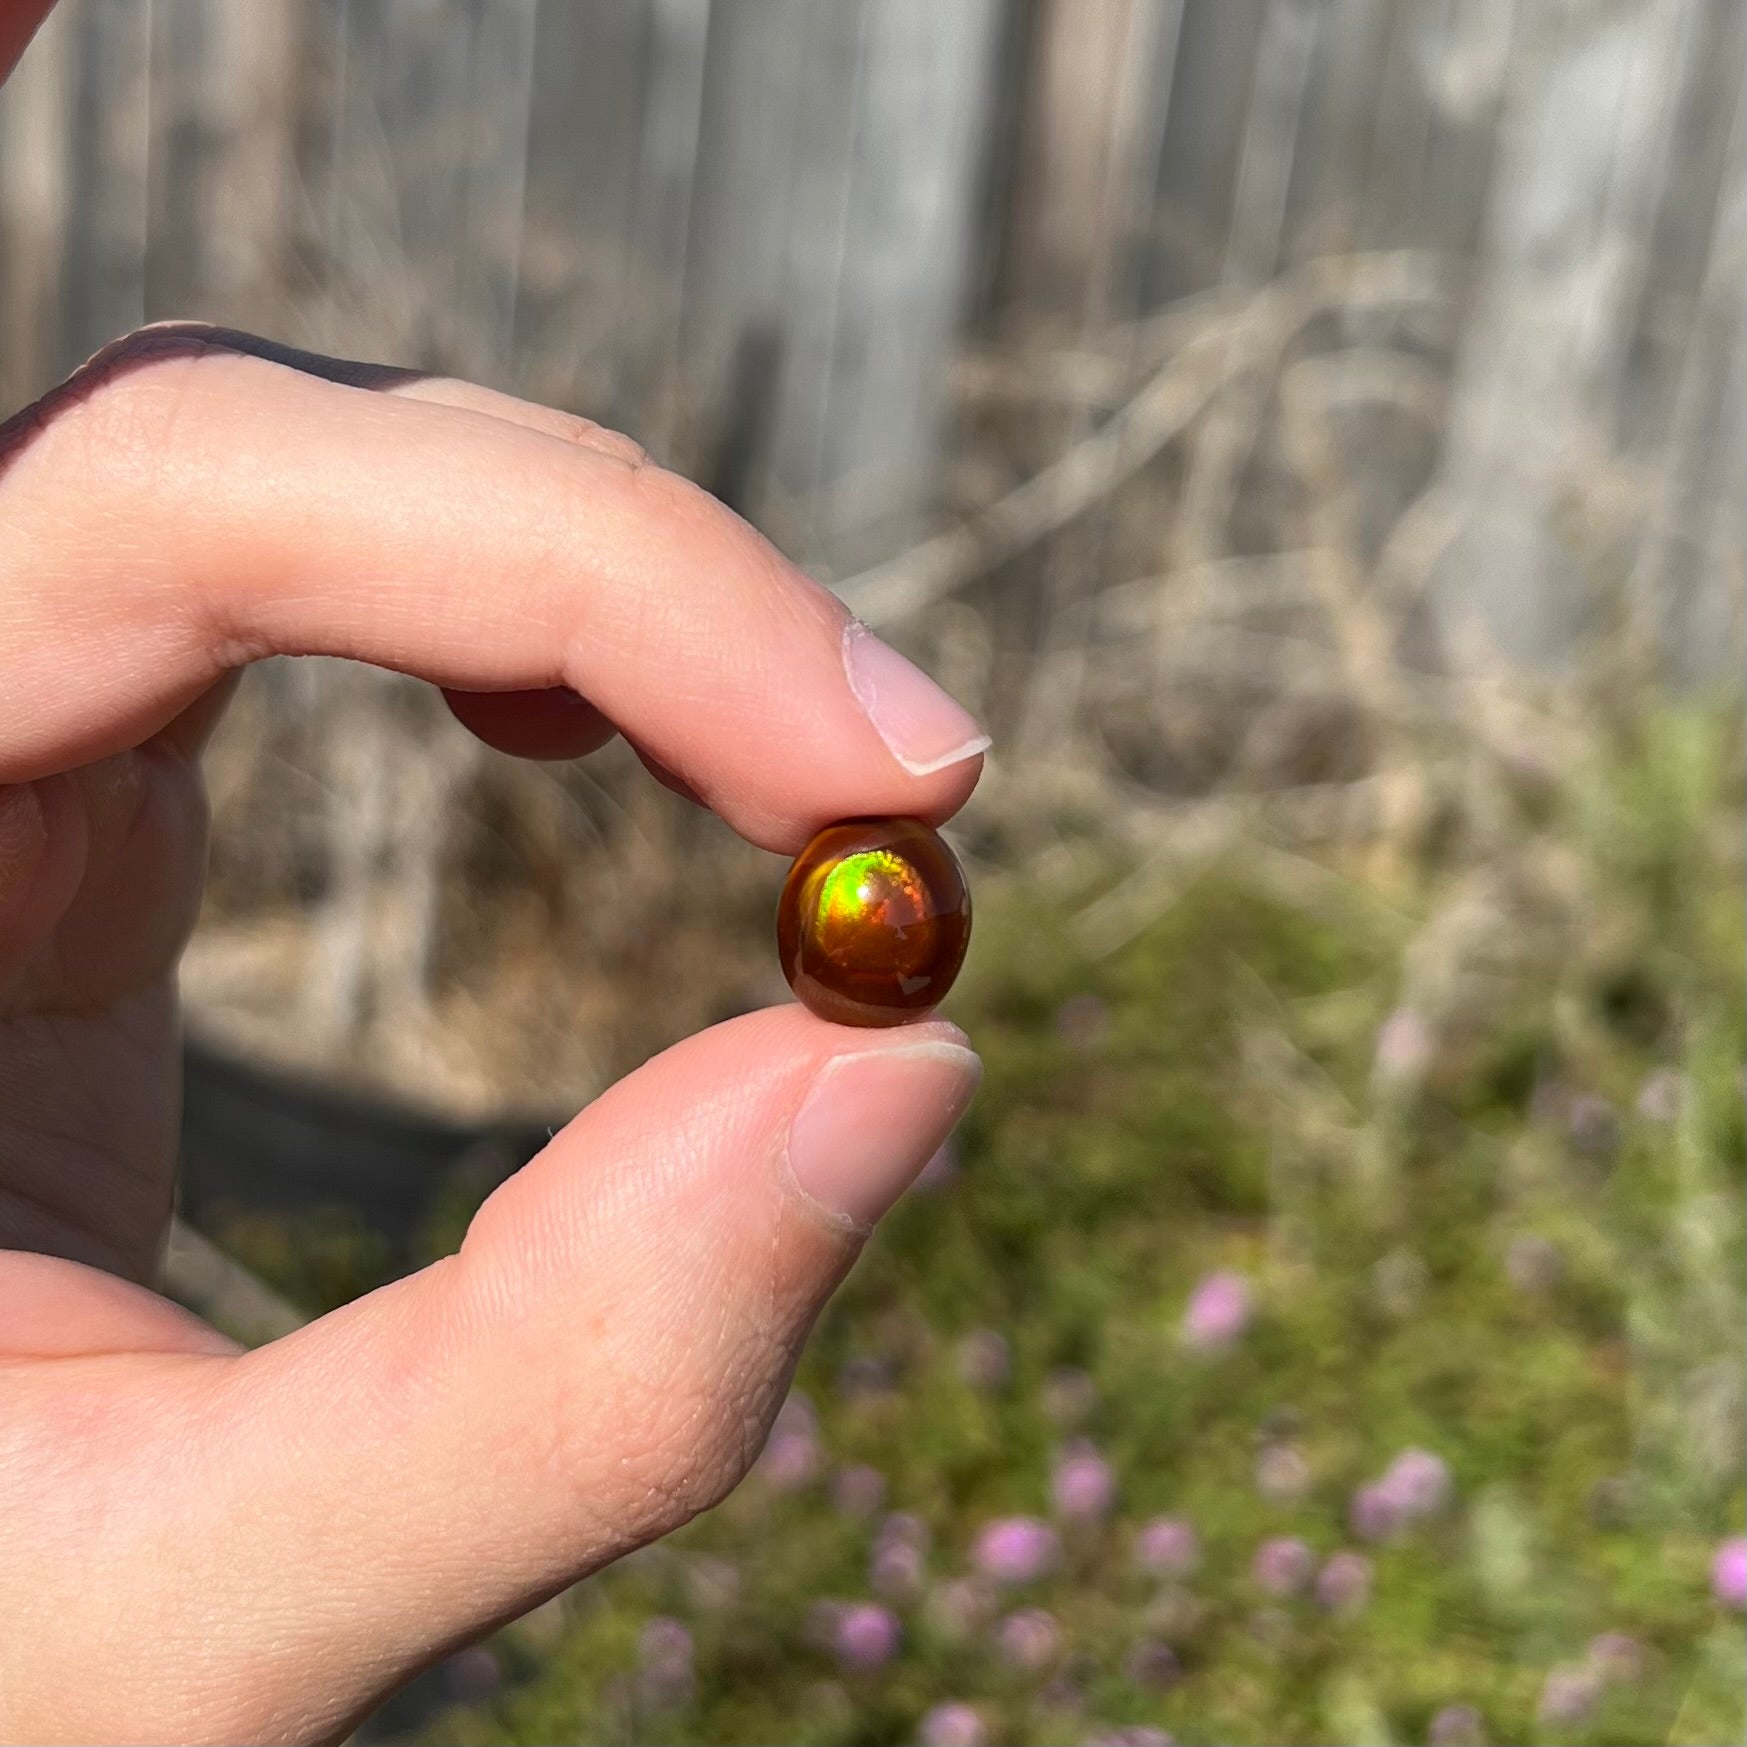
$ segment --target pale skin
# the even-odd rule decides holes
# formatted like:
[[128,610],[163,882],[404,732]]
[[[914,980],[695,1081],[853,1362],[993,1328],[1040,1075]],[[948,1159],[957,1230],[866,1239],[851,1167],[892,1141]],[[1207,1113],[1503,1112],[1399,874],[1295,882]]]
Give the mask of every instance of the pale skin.
[[[580,756],[622,732],[653,770],[766,849],[793,854],[827,821],[885,812],[946,820],[975,786],[982,744],[881,652],[877,706],[846,666],[843,609],[721,506],[597,425],[467,385],[270,355],[243,338],[183,328],[130,336],[0,434],[0,1596],[0,1739],[42,1741],[337,1741],[408,1675],[722,1498],[756,1455],[809,1328],[883,1210],[935,1150],[975,1089],[975,1058],[945,1022],[851,1032],[786,1006],[692,1037],[617,1084],[486,1202],[457,1254],[252,1353],[156,1293],[175,1170],[179,1049],[173,971],[197,910],[207,820],[197,760],[242,666],[275,653],[349,656],[445,686],[462,721],[488,742],[524,756]],[[11,70],[50,0],[0,0],[0,74]]]

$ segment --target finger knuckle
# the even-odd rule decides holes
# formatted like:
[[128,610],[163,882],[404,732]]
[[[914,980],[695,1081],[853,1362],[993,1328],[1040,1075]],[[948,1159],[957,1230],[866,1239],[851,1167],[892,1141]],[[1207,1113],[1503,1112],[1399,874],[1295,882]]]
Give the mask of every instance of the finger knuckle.
[[620,462],[633,471],[640,471],[649,464],[649,455],[645,447],[630,436],[581,415],[558,412],[553,414],[555,432],[573,444]]
[[32,408],[30,422],[39,429],[53,427],[62,440],[75,448],[86,471],[112,488],[149,478],[163,462],[199,377],[192,368],[202,358],[225,349],[221,330],[203,323],[173,322],[142,327],[109,342]]

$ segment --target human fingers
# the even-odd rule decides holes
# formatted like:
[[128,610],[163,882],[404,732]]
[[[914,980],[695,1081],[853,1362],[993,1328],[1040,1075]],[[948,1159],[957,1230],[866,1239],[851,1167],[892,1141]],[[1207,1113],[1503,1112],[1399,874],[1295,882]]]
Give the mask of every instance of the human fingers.
[[512,756],[538,760],[559,760],[579,757],[599,749],[615,736],[616,729],[594,705],[567,687],[499,692],[467,692],[444,687],[444,697],[456,719],[487,744]]
[[[28,1581],[81,1627],[56,1634],[68,1665],[36,1653],[20,1677],[33,1704],[7,1725],[52,1723],[57,1738],[103,1738],[124,1718],[132,1739],[337,1739],[393,1685],[442,1654],[717,1501],[757,1454],[809,1327],[875,1222],[936,1149],[972,1095],[979,1068],[957,1032],[939,1021],[884,1035],[850,1032],[788,1007],[748,1016],[686,1041],[613,1087],[484,1204],[457,1255],[241,1359],[154,1360],[152,1401],[105,1410],[103,1496],[152,1503],[105,1511],[103,1559],[109,1588],[126,1581],[127,1605],[79,1599],[74,1561],[53,1549]],[[41,1464],[66,1498],[64,1437],[36,1458],[13,1435],[0,1475],[0,1509],[21,1508],[9,1491]],[[93,1395],[100,1380],[48,1371],[9,1389],[9,1426],[34,1423],[37,1387]],[[139,1618],[174,1623],[173,1642],[141,1644]],[[103,1684],[79,1678],[94,1664],[109,1671]]]
[[0,82],[9,75],[43,19],[52,8],[54,0],[0,0]]
[[160,728],[232,667],[273,652],[344,655],[417,674],[460,692],[571,689],[755,843],[792,852],[821,824],[848,814],[901,813],[939,820],[958,808],[974,783],[985,738],[962,710],[713,498],[627,451],[401,391],[381,392],[362,367],[329,363],[329,375],[238,349],[236,337],[180,327],[130,337],[10,426],[0,444],[0,511],[9,526],[0,578],[0,781],[29,777],[117,750]]
[[[445,690],[445,698],[458,720],[487,744],[510,755],[541,760],[576,758],[598,749],[614,737],[615,728],[596,707],[566,687],[530,691],[474,693]],[[595,422],[454,378],[413,374],[384,390],[393,395],[480,413],[641,465],[646,457],[639,444]]]

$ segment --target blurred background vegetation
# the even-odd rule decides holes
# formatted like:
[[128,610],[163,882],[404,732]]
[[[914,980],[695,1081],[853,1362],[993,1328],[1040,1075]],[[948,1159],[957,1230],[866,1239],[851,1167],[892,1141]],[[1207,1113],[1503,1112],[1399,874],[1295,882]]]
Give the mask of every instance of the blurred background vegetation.
[[[460,373],[621,426],[729,499],[986,718],[997,746],[954,836],[977,890],[978,937],[951,1009],[986,1053],[979,1103],[832,1308],[754,1477],[712,1516],[421,1677],[360,1738],[479,1742],[1684,1742],[1743,1737],[1743,307],[1745,9],[1729,0],[65,0],[0,100],[0,381],[12,406],[141,319],[197,315],[328,351]],[[598,1089],[696,1026],[784,996],[768,932],[781,867],[646,779],[619,746],[574,767],[523,767],[478,748],[419,686],[313,660],[256,670],[213,753],[214,882],[185,973],[191,1034],[184,1198],[170,1289],[235,1331],[260,1339],[453,1246],[477,1200]]]

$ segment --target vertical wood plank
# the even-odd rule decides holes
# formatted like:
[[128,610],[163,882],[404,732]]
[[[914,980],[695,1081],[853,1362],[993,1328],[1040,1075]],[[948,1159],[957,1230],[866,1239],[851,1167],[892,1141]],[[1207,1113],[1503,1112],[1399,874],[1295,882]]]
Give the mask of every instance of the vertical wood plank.
[[646,315],[627,336],[621,368],[632,430],[660,458],[674,461],[673,445],[682,420],[675,366],[678,352],[712,10],[711,0],[650,0],[647,77],[629,236],[638,293],[648,299]]
[[516,373],[526,392],[610,423],[627,422],[634,411],[623,403],[619,368],[623,328],[640,321],[648,303],[639,293],[630,241],[651,37],[648,0],[542,0],[537,15],[517,324]]
[[[523,252],[522,219],[536,15],[533,0],[374,0],[339,8],[332,163],[325,192],[332,256],[331,343],[349,355],[381,358],[508,386],[518,279]],[[464,801],[481,753],[427,689],[386,675],[336,668],[323,671],[307,703],[328,723],[321,741],[336,857],[305,994],[309,1031],[342,1054],[376,1007],[419,1012],[434,987],[442,877],[465,827]],[[388,788],[379,779],[385,767],[400,773]]]
[[937,458],[947,351],[966,301],[972,252],[967,237],[989,110],[987,93],[999,38],[996,0],[966,0],[946,9],[925,0],[882,0],[867,11],[849,200],[830,351],[831,369],[817,465],[820,535],[837,564],[855,563],[907,536],[928,494]]
[[1387,247],[1407,239],[1424,179],[1433,112],[1426,70],[1440,58],[1452,0],[1401,0],[1394,9],[1380,83],[1373,93],[1371,134],[1358,199],[1357,245],[1364,250]]
[[[771,499],[771,465],[785,379],[797,379],[796,330],[818,320],[829,277],[807,272],[808,259],[791,248],[798,225],[817,226],[829,249],[840,231],[851,107],[846,104],[860,13],[853,8],[813,6],[808,0],[744,0],[716,10],[712,21],[688,246],[680,356],[688,433],[685,457],[704,484],[755,520],[782,519],[782,507]],[[830,93],[841,107],[820,132],[811,86]]]
[[1217,284],[1224,266],[1257,49],[1268,8],[1268,0],[1224,0],[1219,6],[1189,5],[1184,12],[1168,105],[1155,199],[1154,235],[1145,276],[1144,303],[1150,308]]
[[1629,447],[1654,446],[1667,438],[1683,378],[1685,349],[1699,315],[1717,237],[1729,234],[1716,221],[1744,168],[1733,138],[1747,64],[1747,7],[1709,0],[1698,11],[1684,82],[1668,121],[1667,157],[1671,168],[1664,178],[1652,232],[1643,251],[1641,288],[1622,364],[1617,411],[1619,439]]
[[1132,278],[1135,248],[1144,231],[1183,0],[1049,0],[1036,10],[1010,197],[1013,207],[1006,250],[1004,295],[1030,318],[1061,318],[1076,327],[1103,319],[1116,287]]
[[1358,238],[1359,202],[1375,124],[1375,103],[1389,46],[1394,15],[1403,0],[1333,0],[1324,13],[1309,69],[1299,141],[1287,194],[1283,254],[1291,262],[1353,250]]
[[1425,159],[1410,223],[1401,242],[1469,257],[1477,246],[1486,210],[1514,44],[1525,9],[1524,0],[1467,0],[1450,8],[1433,59],[1423,70],[1431,101]]
[[50,17],[0,93],[0,410],[24,403],[50,387],[60,346],[62,278],[71,220],[73,120],[76,67],[74,56],[79,7],[69,4]]
[[1673,389],[1656,490],[1632,579],[1632,614],[1647,647],[1658,651],[1676,677],[1687,680],[1728,677],[1738,671],[1743,616],[1740,582],[1747,546],[1740,485],[1747,468],[1747,94],[1735,87],[1710,237],[1702,252],[1708,264],[1686,325],[1680,371]]
[[[786,547],[809,563],[824,563],[828,545],[819,516],[825,426],[829,413],[854,174],[854,156],[864,121],[862,84],[870,10],[868,0],[843,0],[841,4],[811,9],[806,19],[787,112],[793,172],[786,189],[773,304],[740,328],[734,340],[733,421],[718,431],[715,483],[732,487],[737,481],[723,478],[737,445],[755,448],[757,477],[742,482],[758,519]],[[712,191],[712,208],[725,191]]]
[[1223,276],[1234,283],[1260,284],[1274,275],[1280,260],[1287,200],[1315,41],[1323,15],[1307,0],[1272,0],[1258,44],[1248,118],[1240,160]]
[[333,197],[334,259],[352,350],[489,380],[507,373],[520,254],[534,22],[533,0],[375,0],[346,9]]
[[286,279],[294,183],[300,16],[295,0],[255,0],[242,7],[219,0],[154,0],[149,151],[149,211],[145,295],[148,319],[190,316],[251,328],[284,324],[291,295]]
[[135,0],[89,0],[78,20],[71,209],[61,330],[54,375],[63,375],[108,340],[139,325],[143,319],[148,193],[149,82],[151,6]]
[[1579,554],[1561,541],[1556,510],[1575,460],[1609,425],[1620,350],[1633,302],[1633,282],[1621,236],[1639,226],[1663,174],[1663,140],[1651,118],[1670,88],[1687,26],[1688,0],[1640,0],[1599,13],[1535,13],[1507,114],[1486,228],[1484,270],[1458,361],[1443,477],[1466,520],[1437,579],[1437,605],[1448,628],[1480,629],[1508,660],[1532,664],[1567,659],[1577,647],[1596,605],[1595,584]]

